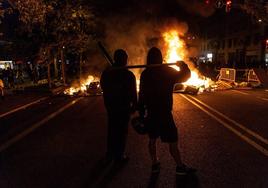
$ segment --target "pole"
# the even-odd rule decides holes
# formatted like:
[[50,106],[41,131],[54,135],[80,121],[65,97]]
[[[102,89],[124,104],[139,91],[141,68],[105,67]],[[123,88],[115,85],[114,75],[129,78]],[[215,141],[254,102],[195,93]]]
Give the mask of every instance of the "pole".
[[81,84],[82,72],[82,53],[80,53],[79,58],[79,78]]
[[[153,67],[166,66],[178,65],[178,67],[180,63],[184,63],[183,61],[179,61],[175,63],[170,63],[158,64],[144,65],[133,65],[122,67],[123,68],[131,69],[144,68],[149,68]],[[120,68],[119,66],[118,68]]]
[[47,69],[48,79],[48,83],[50,89],[52,85],[51,82],[51,75],[50,66],[50,62],[48,62]]
[[57,57],[54,56],[53,61],[54,59],[54,64],[53,62],[54,66],[54,76],[57,81],[58,77],[58,70],[57,61]]
[[64,58],[63,49],[61,49],[61,63],[62,75],[64,87],[66,84],[65,69],[65,65]]

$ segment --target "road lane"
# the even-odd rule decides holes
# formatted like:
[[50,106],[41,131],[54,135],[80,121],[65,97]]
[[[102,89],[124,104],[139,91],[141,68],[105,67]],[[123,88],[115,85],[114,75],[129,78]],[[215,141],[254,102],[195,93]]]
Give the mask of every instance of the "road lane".
[[7,95],[5,98],[5,100],[0,100],[0,114],[6,113],[7,112],[13,109],[15,109],[19,107],[27,104],[37,100],[43,97],[49,96],[46,94],[38,94],[22,93],[24,94],[19,94]]
[[266,187],[268,184],[267,177],[268,179],[268,172],[267,165],[268,167],[267,157],[249,145],[231,132],[194,105],[179,95],[174,95],[174,116],[179,128],[181,145],[183,152],[183,158],[187,160],[187,162],[198,169],[198,173],[200,180],[201,187]]
[[202,94],[196,96],[197,99],[203,102],[220,112],[226,116],[245,126],[249,129],[255,132],[260,135],[266,139],[268,138],[268,129],[267,125],[268,119],[268,101],[264,101],[258,97],[264,94],[261,92],[254,92],[248,95],[244,95],[237,92],[233,92],[232,90],[228,90],[230,91],[214,92]]
[[[87,97],[79,101],[73,106],[49,121],[41,127],[12,147],[4,151],[2,155],[3,164],[2,169],[3,174],[0,173],[0,179],[4,177],[8,177],[14,187],[26,188],[61,187],[70,188],[91,187],[100,177],[104,177],[103,181],[99,180],[98,181],[107,183],[110,187],[147,187],[150,179],[150,162],[147,147],[147,136],[137,135],[130,127],[127,148],[130,159],[129,163],[120,171],[112,174],[112,178],[108,178],[103,174],[105,170],[98,166],[100,158],[104,157],[106,141],[106,123],[107,119],[103,104],[102,97]],[[197,173],[201,187],[212,188],[217,187],[221,188],[230,187],[266,187],[268,177],[267,158],[222,126],[216,121],[179,95],[174,94],[174,118],[179,130],[180,145],[184,162],[198,169]],[[174,187],[175,179],[175,165],[172,159],[168,153],[167,146],[163,144],[159,145],[159,154],[161,162],[161,172],[157,182],[157,187]],[[97,169],[98,175],[94,169]]]
[[48,99],[48,97],[43,97],[41,98],[40,98],[36,100],[20,106],[18,107],[16,107],[8,111],[4,112],[1,114],[0,113],[0,118],[2,118],[9,115],[17,112],[21,110],[23,110],[42,101]]
[[[231,131],[243,140],[248,143],[255,148],[268,157],[268,150],[265,148],[268,148],[268,140],[264,138],[258,134],[248,129],[244,126],[229,118],[220,112],[216,110],[199,100],[189,95],[185,96],[181,95],[183,97],[201,110],[217,121],[225,127]],[[254,137],[256,139],[260,142],[262,142],[263,145],[258,144],[255,140],[250,138],[250,136]],[[246,134],[246,133],[250,135],[246,135]]]
[[75,99],[69,103],[65,105],[56,111],[50,114],[46,117],[42,119],[41,120],[34,124],[29,126],[30,127],[24,130],[20,133],[19,133],[6,141],[4,143],[0,144],[0,153],[4,151],[4,150],[8,148],[22,139],[27,136],[35,130],[58,115],[67,109],[74,105],[80,100],[83,98],[79,98]]
[[24,110],[15,112],[15,113],[10,114],[2,118],[0,118],[0,143],[2,143],[13,137],[28,128],[37,123],[59,109],[63,106],[75,99],[67,96],[54,96],[40,102],[32,105]]

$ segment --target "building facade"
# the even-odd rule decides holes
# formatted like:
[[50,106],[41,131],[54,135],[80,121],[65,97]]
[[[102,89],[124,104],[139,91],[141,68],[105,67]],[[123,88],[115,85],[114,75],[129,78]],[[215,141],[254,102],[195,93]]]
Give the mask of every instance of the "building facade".
[[253,18],[239,10],[236,10],[229,13],[219,12],[214,16],[208,22],[204,24],[206,28],[202,31],[200,46],[200,56],[203,61],[215,63],[217,67],[251,68],[252,67],[264,67],[268,65],[268,51],[266,48],[266,42],[268,38],[268,32],[267,26],[259,20],[254,20]]

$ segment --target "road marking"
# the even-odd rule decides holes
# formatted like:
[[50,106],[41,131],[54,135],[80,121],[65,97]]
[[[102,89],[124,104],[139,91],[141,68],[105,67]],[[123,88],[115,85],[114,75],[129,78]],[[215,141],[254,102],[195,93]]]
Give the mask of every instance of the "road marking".
[[261,98],[258,99],[261,99],[265,101],[268,101],[268,99],[266,98],[259,97]]
[[[185,96],[181,94],[181,96],[200,109],[214,119],[223,125],[223,126],[231,131],[245,141],[256,149],[258,150],[266,156],[268,156],[268,150],[251,139],[234,128],[230,125],[219,118],[197,103],[199,100],[195,102],[193,98],[194,97]],[[263,143],[267,142],[267,140],[263,138],[265,142]],[[219,114],[217,113],[218,115],[222,113],[219,112]],[[226,117],[228,118],[227,120],[231,118]],[[214,112],[214,108],[212,111]],[[249,132],[253,132],[251,131],[249,130]],[[258,135],[255,133],[254,133],[254,134]],[[224,117],[223,115],[222,117]]]
[[[248,93],[236,90],[231,90],[234,92],[239,93],[245,95],[251,95]],[[268,99],[267,98],[257,97],[259,99],[266,101],[268,101]]]
[[266,144],[268,145],[268,140],[264,138],[258,134],[252,131],[241,124],[235,121],[218,111],[210,106],[199,100],[191,96],[188,96],[191,98],[195,100],[196,101],[209,109],[223,118],[226,119],[235,125],[249,134],[254,137]]
[[236,90],[231,90],[234,92],[239,93],[245,95],[251,95],[248,93]]
[[35,101],[19,107],[14,109],[2,114],[0,114],[0,118],[2,118],[6,116],[16,112],[24,109],[28,107],[38,103],[41,102],[41,101],[46,99],[50,97],[44,97],[42,98],[41,98]]
[[78,98],[67,104],[55,112],[54,112],[35,124],[29,128],[23,131],[23,132],[12,138],[6,142],[4,144],[0,145],[0,152],[1,152],[8,148],[12,145],[14,144],[28,135],[41,126],[61,113],[72,106],[76,103],[82,99],[82,97],[80,98]]

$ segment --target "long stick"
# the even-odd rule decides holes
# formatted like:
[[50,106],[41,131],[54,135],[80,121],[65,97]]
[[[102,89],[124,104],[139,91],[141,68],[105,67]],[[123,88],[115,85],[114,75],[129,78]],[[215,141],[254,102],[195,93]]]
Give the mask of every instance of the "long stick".
[[99,43],[98,41],[98,45],[102,53],[109,64],[113,65],[114,64],[113,60],[106,49],[105,48],[100,41]]
[[[177,65],[183,62],[184,63],[183,61],[178,61],[175,63],[170,63],[160,64],[144,65],[132,65],[121,67],[113,67],[116,69],[120,69],[125,68],[129,69],[144,68],[151,67],[166,66]],[[99,43],[98,41],[98,45],[101,51],[109,64],[113,65],[114,64],[113,60],[106,49],[105,48],[100,41]]]
[[[170,63],[158,64],[144,65],[131,65],[123,67],[122,68],[134,69],[139,68],[144,68],[153,67],[166,66],[177,65],[181,62],[182,62],[184,61],[180,61],[176,63]],[[118,68],[120,68],[119,66]]]

